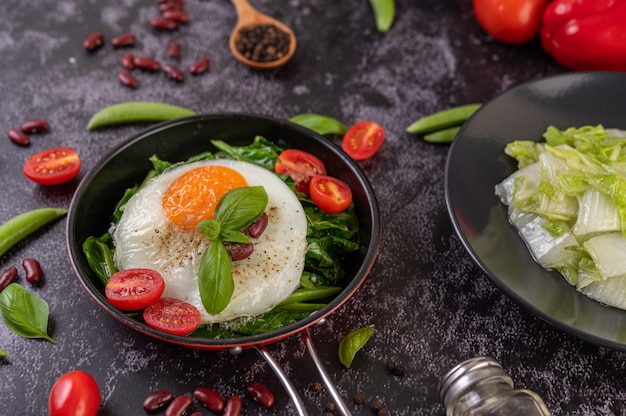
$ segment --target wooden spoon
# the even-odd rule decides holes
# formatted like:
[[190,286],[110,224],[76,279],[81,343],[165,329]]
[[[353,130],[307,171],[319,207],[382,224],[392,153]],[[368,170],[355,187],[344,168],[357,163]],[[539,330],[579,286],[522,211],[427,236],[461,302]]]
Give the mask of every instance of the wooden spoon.
[[[248,0],[231,0],[236,9],[238,16],[238,20],[236,25],[231,34],[229,44],[232,53],[237,60],[250,67],[256,69],[269,69],[276,68],[283,65],[290,60],[294,53],[296,48],[296,38],[292,30],[285,24],[275,19],[260,12],[250,5]],[[282,57],[273,61],[261,62],[248,59],[238,50],[236,46],[240,29],[247,27],[253,27],[265,24],[272,24],[282,31],[288,34],[290,40],[288,52]]]

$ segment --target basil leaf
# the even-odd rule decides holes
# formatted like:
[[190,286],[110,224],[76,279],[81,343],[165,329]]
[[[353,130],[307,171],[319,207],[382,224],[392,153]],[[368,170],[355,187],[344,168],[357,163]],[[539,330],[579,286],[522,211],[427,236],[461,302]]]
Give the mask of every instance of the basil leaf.
[[106,285],[111,275],[117,271],[113,258],[112,238],[108,232],[99,238],[91,236],[87,238],[83,244],[82,248],[89,265],[99,278],[104,285]]
[[268,197],[265,189],[261,186],[246,187],[236,188],[227,192],[219,201],[215,209],[214,217],[221,225],[222,229],[231,229],[239,230],[247,228],[250,225],[263,213],[267,205]]
[[340,361],[346,368],[350,368],[353,360],[356,354],[366,343],[373,334],[374,325],[369,325],[351,332],[340,341],[338,353]]
[[344,135],[348,128],[342,123],[336,119],[318,114],[308,113],[303,113],[290,118],[290,121],[314,131],[321,135],[327,135],[331,134],[338,135]]
[[0,348],[0,359],[8,357],[8,355],[5,351]]
[[210,240],[216,240],[220,234],[221,228],[220,223],[214,220],[204,220],[199,223],[198,226],[199,231],[204,235]]
[[240,231],[236,230],[230,230],[226,229],[220,233],[219,238],[222,241],[226,241],[236,243],[249,243],[250,239],[246,235]]
[[255,164],[271,171],[275,170],[273,169],[279,154],[284,150],[267,139],[257,135],[251,145],[245,146],[232,146],[222,141],[216,140],[210,141],[214,146],[232,158],[236,160],[246,161]]
[[214,239],[203,254],[200,265],[198,280],[200,296],[204,307],[209,314],[216,315],[223,311],[229,303],[234,291],[234,281],[232,277],[232,266],[230,257],[222,242]]
[[12,283],[5,288],[0,294],[0,313],[7,327],[17,335],[27,338],[42,338],[47,340],[56,345],[56,343],[47,333],[49,310],[47,302],[41,298],[32,294],[16,283]]

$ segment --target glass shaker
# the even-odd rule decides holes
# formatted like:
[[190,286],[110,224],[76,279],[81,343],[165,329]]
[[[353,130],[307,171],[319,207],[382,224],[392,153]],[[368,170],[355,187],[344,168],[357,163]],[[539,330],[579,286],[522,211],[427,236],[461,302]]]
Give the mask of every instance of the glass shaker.
[[439,394],[446,409],[446,416],[550,416],[550,413],[542,399],[535,393],[531,391],[514,389],[514,383],[510,376],[504,372],[500,363],[489,357],[475,357],[463,362],[452,369],[445,375],[439,386]]

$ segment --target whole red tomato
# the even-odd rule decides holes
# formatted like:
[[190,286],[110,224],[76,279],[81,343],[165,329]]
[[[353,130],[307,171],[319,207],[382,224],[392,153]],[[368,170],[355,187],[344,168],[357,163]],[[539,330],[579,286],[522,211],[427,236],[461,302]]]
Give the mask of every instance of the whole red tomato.
[[49,416],[96,416],[100,406],[101,400],[99,388],[93,377],[89,374],[80,370],[75,370],[62,375],[54,384],[50,392],[48,402]]
[[541,21],[542,13],[548,1],[549,0],[473,0],[473,7],[476,18],[481,27],[491,36],[495,39],[504,43],[513,44],[521,44],[529,41],[535,37],[538,33]]

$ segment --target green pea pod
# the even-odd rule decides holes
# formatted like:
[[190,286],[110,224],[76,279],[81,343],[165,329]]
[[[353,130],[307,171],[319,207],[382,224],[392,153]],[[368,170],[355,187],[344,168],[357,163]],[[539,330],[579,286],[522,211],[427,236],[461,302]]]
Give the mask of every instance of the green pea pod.
[[102,127],[122,124],[142,122],[156,122],[169,120],[194,115],[193,111],[182,107],[156,102],[125,102],[116,104],[103,108],[93,115],[85,128],[90,131]]
[[5,351],[0,348],[0,359],[8,357],[8,355]]
[[395,17],[395,0],[369,0],[371,6],[373,10],[376,24],[377,30],[382,33],[388,32],[392,25]]
[[318,114],[310,113],[303,113],[290,118],[290,121],[314,131],[321,135],[327,135],[331,134],[338,135],[344,135],[348,129],[343,123],[336,119]]
[[0,225],[0,257],[13,246],[26,237],[39,229],[45,225],[67,214],[67,209],[57,208],[40,208],[17,215]]
[[340,361],[346,368],[350,368],[353,360],[357,352],[362,349],[373,333],[374,325],[369,325],[356,330],[348,334],[340,341],[338,354]]
[[420,118],[409,126],[406,130],[407,132],[417,134],[426,134],[451,127],[462,125],[482,104],[468,104],[445,110]]
[[454,139],[461,127],[456,127],[452,127],[426,134],[423,137],[424,141],[431,143],[441,143],[439,144],[447,143],[451,143]]

